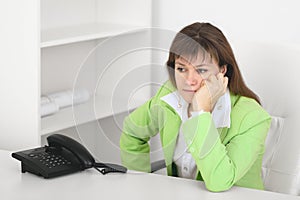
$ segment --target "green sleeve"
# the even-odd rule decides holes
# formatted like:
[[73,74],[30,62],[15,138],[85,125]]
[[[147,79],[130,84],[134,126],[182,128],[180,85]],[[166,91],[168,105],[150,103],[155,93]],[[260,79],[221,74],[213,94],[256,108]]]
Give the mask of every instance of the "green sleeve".
[[234,123],[240,123],[238,131],[232,139],[225,145],[221,142],[218,131],[215,127],[212,118],[211,113],[206,113],[190,119],[183,124],[183,133],[190,152],[196,163],[198,169],[201,173],[203,179],[208,190],[217,192],[218,191],[224,191],[230,189],[240,178],[244,176],[257,159],[264,151],[264,141],[270,125],[270,116],[264,115],[267,117],[261,117],[262,112],[254,111],[249,113],[239,122]]
[[148,108],[150,107],[151,101],[149,101],[143,105],[136,110],[125,118],[123,125],[123,131],[120,140],[120,144],[121,156],[122,164],[129,169],[148,172],[150,171],[150,155],[149,157],[150,148],[148,142],[151,136],[156,130],[154,126],[151,126],[151,120],[150,113],[148,113]]
[[160,100],[161,97],[170,93],[174,91],[175,88],[172,86],[170,82],[166,82],[158,91],[156,95],[125,118],[123,125],[123,131],[120,140],[121,159],[123,165],[130,169],[139,171],[150,172],[150,147],[148,143],[151,137],[155,136],[164,126],[166,119],[166,109],[164,104]]
[[154,102],[156,102],[155,98],[153,98],[147,102],[125,118],[123,125],[123,131],[120,140],[121,159],[123,165],[130,169],[139,171],[150,172],[150,147],[148,143],[149,139],[157,134],[159,131],[160,124],[164,121],[159,117],[162,110],[160,106]]

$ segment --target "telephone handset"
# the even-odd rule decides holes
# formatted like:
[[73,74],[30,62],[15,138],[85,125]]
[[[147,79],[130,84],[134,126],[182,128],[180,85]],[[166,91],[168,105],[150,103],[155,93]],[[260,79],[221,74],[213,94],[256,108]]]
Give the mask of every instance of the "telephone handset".
[[50,136],[47,139],[50,148],[49,149],[51,152],[51,148],[60,150],[61,152],[63,147],[64,148],[68,150],[75,155],[80,163],[79,167],[83,170],[89,168],[93,167],[93,165],[95,162],[94,158],[93,157],[88,151],[86,148],[76,141],[66,136],[62,135],[55,134]]
[[76,141],[66,136],[59,134],[54,134],[47,137],[48,146],[26,150],[12,153],[12,157],[16,158],[16,159],[21,161],[21,168],[22,173],[29,172],[41,176],[45,178],[50,178],[72,173],[94,167],[103,174],[113,172],[117,172],[126,173],[127,169],[124,167],[119,165],[106,163],[97,163],[93,157],[86,148]]

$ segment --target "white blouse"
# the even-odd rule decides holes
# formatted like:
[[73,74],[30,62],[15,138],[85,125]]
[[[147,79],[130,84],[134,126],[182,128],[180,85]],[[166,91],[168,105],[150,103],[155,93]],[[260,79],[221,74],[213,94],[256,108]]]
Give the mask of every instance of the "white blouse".
[[[195,162],[188,150],[183,134],[180,130],[177,139],[176,147],[174,152],[173,159],[177,167],[177,172],[179,177],[191,179],[195,179],[197,174],[197,167]],[[215,124],[216,128],[226,127],[230,128],[230,117],[231,107],[230,94],[228,88],[226,93],[220,97],[216,104],[212,113],[212,117]],[[173,107],[180,117],[183,123],[189,119],[188,114],[188,103],[184,101],[177,91],[174,92],[163,97],[161,99],[167,103],[172,107]],[[205,112],[201,111],[199,112],[192,112],[190,118],[200,115]]]

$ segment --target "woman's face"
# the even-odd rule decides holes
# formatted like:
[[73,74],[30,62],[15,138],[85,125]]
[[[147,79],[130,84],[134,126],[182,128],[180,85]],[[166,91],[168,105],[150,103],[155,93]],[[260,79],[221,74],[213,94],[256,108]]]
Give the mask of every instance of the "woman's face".
[[179,93],[184,99],[187,103],[191,103],[194,95],[200,87],[202,81],[206,79],[211,75],[215,75],[219,73],[221,69],[218,65],[215,59],[204,59],[204,61],[202,56],[198,56],[198,57],[189,62],[190,61],[188,61],[182,57],[175,59],[175,78],[177,89]]

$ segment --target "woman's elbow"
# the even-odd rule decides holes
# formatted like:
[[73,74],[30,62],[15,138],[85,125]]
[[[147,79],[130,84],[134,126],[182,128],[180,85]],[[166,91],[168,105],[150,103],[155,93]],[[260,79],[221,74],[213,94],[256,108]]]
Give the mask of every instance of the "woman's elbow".
[[233,184],[229,182],[226,183],[221,181],[216,180],[216,181],[205,182],[206,189],[211,192],[223,192],[228,190],[232,188]]

